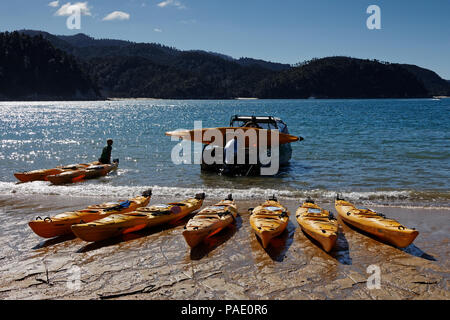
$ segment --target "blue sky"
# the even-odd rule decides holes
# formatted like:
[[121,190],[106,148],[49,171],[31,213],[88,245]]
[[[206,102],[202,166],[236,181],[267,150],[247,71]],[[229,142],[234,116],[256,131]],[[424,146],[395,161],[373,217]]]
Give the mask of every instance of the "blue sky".
[[[450,0],[384,0],[281,0],[91,0],[71,1],[71,5],[82,3],[85,9],[81,22],[81,30],[69,30],[66,26],[67,16],[57,14],[69,1],[61,0],[49,5],[54,0],[2,0],[0,4],[0,30],[37,29],[56,34],[73,34],[81,32],[97,38],[123,39],[139,42],[155,42],[181,49],[199,49],[218,52],[237,58],[244,56],[291,64],[317,57],[340,55],[419,65],[435,71],[443,78],[450,79]],[[366,12],[367,7],[374,4],[381,8],[381,30],[369,30],[366,26],[366,21],[369,16]],[[105,22],[105,16],[119,10]]]

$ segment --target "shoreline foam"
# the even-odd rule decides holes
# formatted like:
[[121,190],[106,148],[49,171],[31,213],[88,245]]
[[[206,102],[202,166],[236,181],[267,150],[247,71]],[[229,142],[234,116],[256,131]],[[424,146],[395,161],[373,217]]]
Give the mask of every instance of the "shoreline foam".
[[0,196],[16,196],[20,195],[35,196],[51,196],[56,195],[74,197],[128,197],[138,194],[144,190],[152,189],[155,196],[166,197],[188,197],[200,192],[205,192],[208,198],[215,199],[220,199],[230,193],[234,194],[235,198],[241,200],[259,200],[274,195],[281,199],[292,200],[303,200],[308,197],[327,202],[332,202],[338,193],[349,200],[362,202],[368,204],[393,207],[430,208],[436,207],[441,208],[450,208],[450,192],[405,190],[364,191],[326,190],[322,189],[302,190],[290,190],[268,189],[257,187],[244,189],[204,187],[175,187],[154,185],[132,186],[116,186],[104,183],[81,183],[70,185],[55,186],[45,182],[36,181],[31,183],[0,182]]

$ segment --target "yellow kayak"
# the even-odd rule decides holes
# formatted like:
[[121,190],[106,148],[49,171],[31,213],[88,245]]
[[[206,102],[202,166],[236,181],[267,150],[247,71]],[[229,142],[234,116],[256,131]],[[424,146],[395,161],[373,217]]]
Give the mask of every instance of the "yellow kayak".
[[207,207],[203,209],[192,218],[187,224],[183,233],[183,235],[187,243],[191,248],[196,246],[208,237],[210,237],[219,232],[233,222],[237,216],[237,208],[231,194],[224,200],[223,200],[212,206]]
[[250,218],[250,223],[255,233],[260,239],[264,248],[267,248],[271,240],[275,237],[279,236],[286,228],[288,224],[290,212],[279,203],[275,197],[273,197],[252,210]]
[[91,223],[79,224],[72,226],[73,233],[82,240],[90,242],[99,241],[140,230],[146,228],[177,221],[183,218],[189,214],[201,208],[206,194],[198,194],[193,198],[183,201],[166,204],[161,204],[138,208],[136,211],[111,215],[103,219],[98,220]]
[[405,227],[395,220],[387,218],[384,216],[370,209],[359,209],[349,202],[338,198],[335,202],[336,210],[343,221],[361,230],[373,235],[382,240],[390,243],[398,247],[402,248],[406,247],[412,243],[419,233],[417,230]]
[[296,211],[296,218],[302,230],[311,237],[320,243],[324,250],[328,252],[334,247],[337,239],[338,228],[338,224],[336,219],[330,215],[329,211],[323,209],[316,204],[311,200],[306,200]]
[[136,197],[126,201],[113,202],[90,206],[85,209],[71,212],[67,212],[59,214],[53,217],[48,217],[44,218],[38,217],[34,220],[29,222],[30,228],[38,235],[45,238],[50,238],[72,233],[71,226],[75,224],[89,222],[100,219],[115,213],[133,211],[140,207],[145,206],[149,203],[151,196],[151,190],[149,190],[144,192],[141,196]]

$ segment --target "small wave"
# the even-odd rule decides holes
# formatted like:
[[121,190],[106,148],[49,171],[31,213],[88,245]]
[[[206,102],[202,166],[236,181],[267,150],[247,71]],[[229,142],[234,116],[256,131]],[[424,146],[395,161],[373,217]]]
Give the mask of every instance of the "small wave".
[[210,199],[221,199],[231,192],[236,200],[242,200],[265,199],[275,194],[279,199],[297,200],[301,201],[309,197],[318,201],[333,202],[338,192],[344,198],[350,201],[357,201],[364,204],[372,204],[408,207],[450,207],[450,192],[422,191],[407,191],[403,190],[395,191],[338,191],[320,189],[308,190],[287,190],[263,189],[258,187],[245,189],[196,187],[192,188],[160,186],[156,185],[148,186],[113,186],[109,184],[96,184],[86,183],[64,186],[55,186],[45,182],[35,181],[37,182],[17,184],[12,182],[0,182],[0,195],[57,195],[75,197],[100,197],[104,196],[119,197],[131,197],[142,192],[147,189],[153,189],[153,196],[176,198],[190,197],[197,193],[205,192]]

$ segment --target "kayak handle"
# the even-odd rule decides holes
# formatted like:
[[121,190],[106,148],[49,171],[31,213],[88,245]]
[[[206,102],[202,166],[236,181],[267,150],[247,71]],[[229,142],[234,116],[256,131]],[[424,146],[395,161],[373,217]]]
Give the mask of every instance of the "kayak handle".
[[397,227],[399,228],[397,229],[401,230],[405,230],[406,228],[403,226],[401,225]]
[[35,220],[43,220],[42,217],[38,216],[37,216]]
[[52,222],[52,219],[49,217],[47,217],[43,220],[46,222]]
[[200,200],[206,199],[205,198],[206,196],[204,192],[203,193],[199,193],[195,195],[195,199]]

